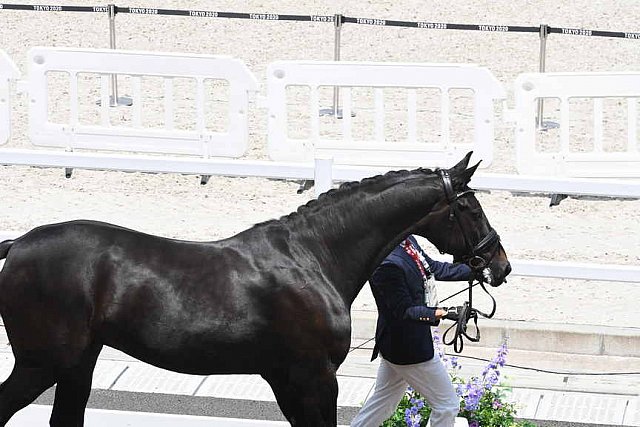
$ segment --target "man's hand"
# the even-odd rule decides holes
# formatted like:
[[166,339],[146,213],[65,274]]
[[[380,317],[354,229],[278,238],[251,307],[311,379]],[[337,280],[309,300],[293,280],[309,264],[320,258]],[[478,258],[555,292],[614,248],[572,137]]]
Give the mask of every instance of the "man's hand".
[[457,307],[451,307],[447,308],[445,307],[436,309],[436,317],[439,319],[446,319],[456,321],[460,318],[460,313],[463,307],[459,306]]
[[435,314],[437,319],[441,319],[445,317],[447,314],[447,309],[445,308],[437,308]]

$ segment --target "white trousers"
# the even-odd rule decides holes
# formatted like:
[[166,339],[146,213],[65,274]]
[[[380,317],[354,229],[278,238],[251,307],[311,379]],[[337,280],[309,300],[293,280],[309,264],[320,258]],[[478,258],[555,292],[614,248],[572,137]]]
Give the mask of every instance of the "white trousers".
[[432,427],[454,427],[456,416],[459,410],[459,399],[455,391],[449,375],[437,354],[431,360],[421,363],[409,365],[395,365],[382,358],[378,369],[374,392],[366,402],[351,423],[351,427],[379,427],[383,421],[392,415],[406,390],[409,385],[421,395],[428,403],[432,410],[430,417],[430,423]]

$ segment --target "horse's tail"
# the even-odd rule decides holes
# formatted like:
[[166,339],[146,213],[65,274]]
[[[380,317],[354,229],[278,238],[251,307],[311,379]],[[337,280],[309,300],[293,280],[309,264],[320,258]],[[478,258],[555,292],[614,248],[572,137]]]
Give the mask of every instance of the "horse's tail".
[[7,256],[10,249],[14,242],[14,240],[5,240],[7,241],[0,242],[0,259],[3,259]]

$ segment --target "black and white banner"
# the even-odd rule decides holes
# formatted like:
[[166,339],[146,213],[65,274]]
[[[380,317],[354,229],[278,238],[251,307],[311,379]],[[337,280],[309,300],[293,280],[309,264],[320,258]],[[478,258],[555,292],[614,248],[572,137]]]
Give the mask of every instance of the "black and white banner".
[[[164,9],[137,7],[116,7],[114,12],[127,14],[146,15],[183,16],[188,17],[243,19],[267,21],[302,21],[311,22],[334,23],[337,17],[341,18],[341,23],[347,23],[364,25],[415,28],[433,30],[458,30],[492,32],[500,32],[539,33],[543,26],[522,26],[483,24],[464,24],[418,21],[404,21],[375,18],[365,18],[349,17],[338,15],[298,15],[267,13],[247,13],[201,10],[186,10]],[[32,5],[0,3],[0,10],[34,11],[43,12],[92,12],[105,13],[109,11],[109,6],[76,6],[54,5]],[[622,32],[595,30],[575,28],[546,27],[549,34],[558,34],[579,36],[624,38],[635,40],[640,40],[640,32]]]

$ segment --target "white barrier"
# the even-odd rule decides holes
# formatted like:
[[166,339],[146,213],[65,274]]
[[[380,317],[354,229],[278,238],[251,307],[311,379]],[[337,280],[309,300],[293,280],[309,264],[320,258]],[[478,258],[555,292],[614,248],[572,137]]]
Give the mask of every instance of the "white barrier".
[[10,81],[20,77],[20,73],[18,69],[5,52],[0,49],[0,145],[5,144],[9,139],[11,128],[11,110]]
[[[277,62],[269,68],[269,116],[269,145],[273,155],[286,157],[286,151],[294,141],[279,139],[277,124],[286,119],[285,83],[297,84],[357,86],[360,77],[369,69],[366,84],[378,89],[402,84],[410,90],[422,87],[439,87],[443,94],[448,87],[470,87],[476,91],[476,135],[482,135],[478,147],[447,143],[445,128],[439,147],[415,142],[407,152],[406,145],[393,143],[373,145],[372,156],[386,166],[364,166],[358,157],[349,157],[357,153],[364,158],[369,148],[362,141],[350,148],[349,142],[338,142],[334,149],[320,141],[317,150],[293,152],[294,162],[221,158],[242,154],[246,150],[248,127],[246,118],[247,94],[256,88],[255,79],[241,62],[225,57],[86,49],[35,48],[29,54],[30,73],[27,80],[19,83],[31,96],[30,130],[35,143],[71,149],[84,148],[93,150],[68,152],[62,150],[0,149],[0,164],[129,171],[237,176],[252,176],[285,179],[314,180],[316,196],[332,187],[333,182],[357,180],[398,168],[395,162],[445,167],[458,160],[469,148],[475,148],[477,158],[492,157],[493,106],[488,104],[504,92],[488,71],[474,66],[402,64],[408,68],[403,72],[399,64],[371,64]],[[141,114],[139,98],[143,95],[134,89],[133,128],[117,127],[109,125],[109,102],[108,80],[111,73],[132,76],[133,86],[142,74],[159,76],[165,84],[165,129],[139,129]],[[640,181],[628,182],[518,175],[476,174],[472,185],[480,189],[640,198]],[[226,133],[203,130],[202,107],[202,81],[209,78],[229,80],[231,94],[229,102],[230,128]],[[172,77],[188,77],[199,82],[195,101],[198,114],[198,131],[190,132],[172,129]],[[78,76],[83,70],[100,75],[100,125],[91,127],[80,125],[76,99]],[[69,124],[48,123],[47,73],[57,70],[69,74]],[[8,80],[19,76],[18,70],[4,53],[0,51],[0,87],[6,87],[6,101],[0,108],[9,104]],[[9,128],[9,113],[6,107],[0,113],[1,132]],[[346,102],[342,124],[348,132],[351,106]],[[333,78],[323,77],[322,72],[331,73],[333,65],[343,70]],[[341,164],[333,155],[342,156],[356,164]],[[410,129],[417,126],[414,114],[409,114]],[[162,156],[129,151],[165,152]],[[443,96],[441,107],[447,109],[447,96]],[[317,96],[312,96],[313,112],[317,106]],[[310,157],[305,161],[296,157],[301,153]],[[97,150],[126,151],[106,154]],[[430,84],[426,75],[432,75],[434,79]],[[411,159],[401,161],[402,155]],[[343,87],[343,95],[350,92]]]
[[[620,178],[640,178],[640,152],[637,128],[638,124],[637,99],[640,95],[640,73],[626,72],[612,73],[595,72],[591,73],[533,73],[521,74],[515,81],[516,121],[515,137],[517,150],[517,165],[519,173],[565,177]],[[539,98],[554,98],[560,101],[560,140],[559,149],[547,152],[536,148],[536,137],[538,133],[536,126],[537,103]],[[605,121],[603,111],[603,98],[623,98],[626,109],[627,139],[624,149],[608,150],[603,146],[603,132]],[[570,124],[570,99],[585,98],[593,100],[593,145],[590,150],[583,148],[579,151],[571,148],[572,138]]]
[[[358,62],[279,61],[269,65],[267,73],[269,119],[268,134],[270,156],[273,160],[296,161],[309,161],[318,156],[332,157],[336,164],[367,165],[389,165],[406,167],[429,166],[449,166],[473,149],[475,158],[483,160],[482,166],[487,167],[493,159],[494,121],[494,100],[505,98],[505,92],[502,86],[487,69],[465,64],[370,63]],[[474,135],[471,141],[451,141],[450,89],[470,89],[473,93],[474,103],[472,111],[474,128]],[[439,89],[440,137],[438,141],[420,141],[417,135],[418,90],[422,88]],[[287,105],[287,89],[293,86],[309,87],[309,135],[303,138],[296,138],[288,136]],[[342,103],[342,120],[341,139],[321,134],[318,112],[321,106],[319,93],[320,87],[339,86]],[[387,141],[385,137],[385,101],[383,89],[400,88],[406,91],[406,99],[402,102],[406,116],[406,140]],[[353,88],[374,88],[374,104],[373,139],[359,138],[354,134],[352,113],[356,113],[352,103]]]
[[[249,93],[257,90],[256,79],[241,61],[230,57],[205,55],[112,50],[53,48],[38,47],[30,50],[28,54],[29,71],[27,85],[30,101],[30,114],[29,125],[31,142],[36,145],[78,149],[105,150],[210,156],[237,157],[244,155],[248,145],[247,114]],[[208,129],[205,105],[205,81],[225,81],[229,86],[228,113],[228,126],[226,132],[218,132]],[[109,87],[112,75],[130,75],[132,91],[131,122],[129,126],[115,125],[110,120],[110,102]],[[144,125],[142,107],[145,96],[142,87],[142,79],[151,76],[162,79],[164,127],[154,128]],[[68,75],[69,83],[69,116],[67,123],[52,123],[48,116],[50,102],[48,90],[49,79],[52,72],[60,72]],[[194,129],[177,129],[175,125],[176,107],[174,103],[173,83],[176,78],[193,80],[195,84],[192,107],[195,112]],[[99,91],[100,97],[99,124],[83,124],[79,112],[79,98],[87,95],[79,91],[79,79],[85,75],[99,75]],[[183,99],[191,98],[188,93]]]

